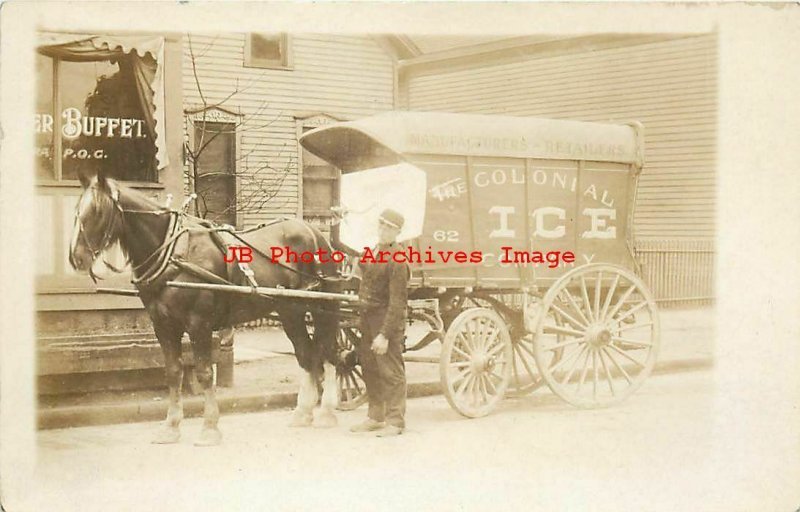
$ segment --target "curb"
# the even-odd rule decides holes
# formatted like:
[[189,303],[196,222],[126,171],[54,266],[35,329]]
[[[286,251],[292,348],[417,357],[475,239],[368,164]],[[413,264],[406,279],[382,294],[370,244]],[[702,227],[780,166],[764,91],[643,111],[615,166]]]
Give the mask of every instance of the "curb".
[[[40,430],[139,422],[160,421],[166,416],[168,405],[166,399],[162,401],[97,405],[75,406],[39,410],[37,414],[37,425]],[[296,402],[296,393],[277,393],[267,394],[250,392],[237,395],[217,398],[221,414],[232,413],[259,412],[293,407]],[[713,360],[708,357],[668,361],[657,365],[651,374],[658,375],[703,370],[713,368]],[[408,399],[442,394],[439,381],[429,382],[409,383],[407,389]],[[189,418],[203,416],[203,398],[199,396],[184,398],[184,417]]]

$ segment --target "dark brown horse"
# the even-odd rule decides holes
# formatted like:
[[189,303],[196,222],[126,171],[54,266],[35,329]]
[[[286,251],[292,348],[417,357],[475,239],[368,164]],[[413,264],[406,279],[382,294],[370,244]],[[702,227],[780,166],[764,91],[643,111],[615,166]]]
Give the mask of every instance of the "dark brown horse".
[[[268,257],[271,246],[288,247],[296,251],[313,251],[327,242],[318,230],[297,219],[282,220],[251,231],[232,234],[156,204],[141,193],[99,175],[83,181],[84,191],[77,205],[70,252],[70,263],[76,270],[89,273],[94,279],[97,266],[103,264],[117,271],[106,260],[106,251],[117,244],[133,268],[133,281],[149,316],[164,354],[170,401],[166,421],[153,442],[173,443],[179,440],[179,424],[183,416],[180,387],[182,382],[181,339],[188,332],[194,357],[196,376],[205,393],[204,423],[197,445],[217,445],[222,438],[217,426],[219,414],[212,377],[212,331],[241,322],[264,317],[274,311],[278,313],[284,330],[292,342],[303,374],[292,425],[335,426],[333,410],[337,404],[335,365],[337,355],[335,339],[338,323],[335,305],[313,306],[290,299],[265,299],[253,296],[166,286],[167,281],[200,282],[212,280],[246,284],[250,281],[235,263],[226,263],[223,259],[227,243],[252,246],[254,259],[249,265],[259,286],[331,291],[335,281],[323,279],[335,275],[334,264],[308,263],[286,264],[272,263]],[[321,405],[316,415],[311,414],[318,401],[317,384],[324,375]],[[313,317],[313,338],[308,334],[306,312]]]

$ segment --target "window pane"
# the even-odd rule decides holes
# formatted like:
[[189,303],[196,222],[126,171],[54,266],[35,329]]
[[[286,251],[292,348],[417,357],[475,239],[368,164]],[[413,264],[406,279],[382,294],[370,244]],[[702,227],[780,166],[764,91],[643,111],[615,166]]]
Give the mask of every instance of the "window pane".
[[228,123],[207,123],[195,122],[195,152],[199,152],[196,165],[198,178],[195,188],[199,201],[199,215],[211,221],[235,225],[236,219],[235,145],[235,125]]
[[36,147],[36,168],[37,178],[50,179],[55,178],[53,154],[54,150],[53,137],[54,128],[53,105],[53,59],[36,53],[36,112],[35,125],[36,137],[35,141]]
[[251,34],[251,58],[258,60],[271,60],[280,62],[282,60],[281,49],[281,41],[283,37],[281,34]]
[[62,110],[61,117],[62,133],[62,179],[77,179],[79,169],[92,174],[101,169],[109,176],[120,180],[147,181],[155,178],[155,144],[148,134],[143,111],[137,92],[131,66],[120,66],[115,62],[108,61],[86,62],[72,62],[60,61],[58,72],[59,91]]
[[330,213],[330,207],[334,206],[334,198],[333,194],[335,182],[327,180],[304,180],[303,187],[303,205],[305,213]]

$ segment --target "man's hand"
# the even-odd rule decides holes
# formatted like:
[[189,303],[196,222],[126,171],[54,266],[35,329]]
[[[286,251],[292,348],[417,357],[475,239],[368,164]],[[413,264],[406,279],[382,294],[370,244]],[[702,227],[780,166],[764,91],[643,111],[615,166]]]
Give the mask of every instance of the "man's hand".
[[388,339],[382,334],[378,334],[374,339],[371,347],[373,351],[378,355],[384,355],[388,350]]

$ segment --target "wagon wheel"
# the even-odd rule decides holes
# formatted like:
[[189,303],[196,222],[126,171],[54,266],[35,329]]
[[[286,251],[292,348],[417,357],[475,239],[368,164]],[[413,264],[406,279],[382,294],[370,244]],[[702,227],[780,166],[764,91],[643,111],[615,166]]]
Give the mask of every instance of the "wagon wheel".
[[543,301],[546,315],[558,315],[563,321],[563,325],[554,325],[540,322],[533,345],[535,359],[540,372],[550,388],[565,401],[582,408],[602,407],[620,402],[635,391],[649,375],[654,367],[659,347],[659,331],[657,310],[653,297],[642,281],[631,272],[623,268],[607,264],[593,264],[577,268],[567,273],[550,288]]
[[[513,397],[519,397],[527,395],[540,387],[544,382],[538,371],[533,353],[533,336],[524,332],[524,326],[519,329],[510,329],[513,357],[511,367],[511,374],[508,387],[506,391],[506,396]],[[491,302],[479,297],[469,296],[468,300],[479,307],[487,307],[496,310]],[[505,321],[506,325],[510,325],[511,320],[498,311]],[[548,320],[553,321],[553,315],[548,315]]]
[[440,362],[440,373],[442,386],[446,397],[451,406],[461,414],[468,417],[479,417],[487,415],[503,397],[510,378],[510,363],[512,356],[511,338],[505,322],[495,311],[485,308],[473,308],[462,312],[454,320],[446,332]]
[[356,327],[341,327],[338,332],[336,339],[337,345],[338,361],[336,368],[339,402],[337,409],[342,410],[354,410],[367,401],[367,392],[357,355],[357,347],[361,338],[361,332]]

